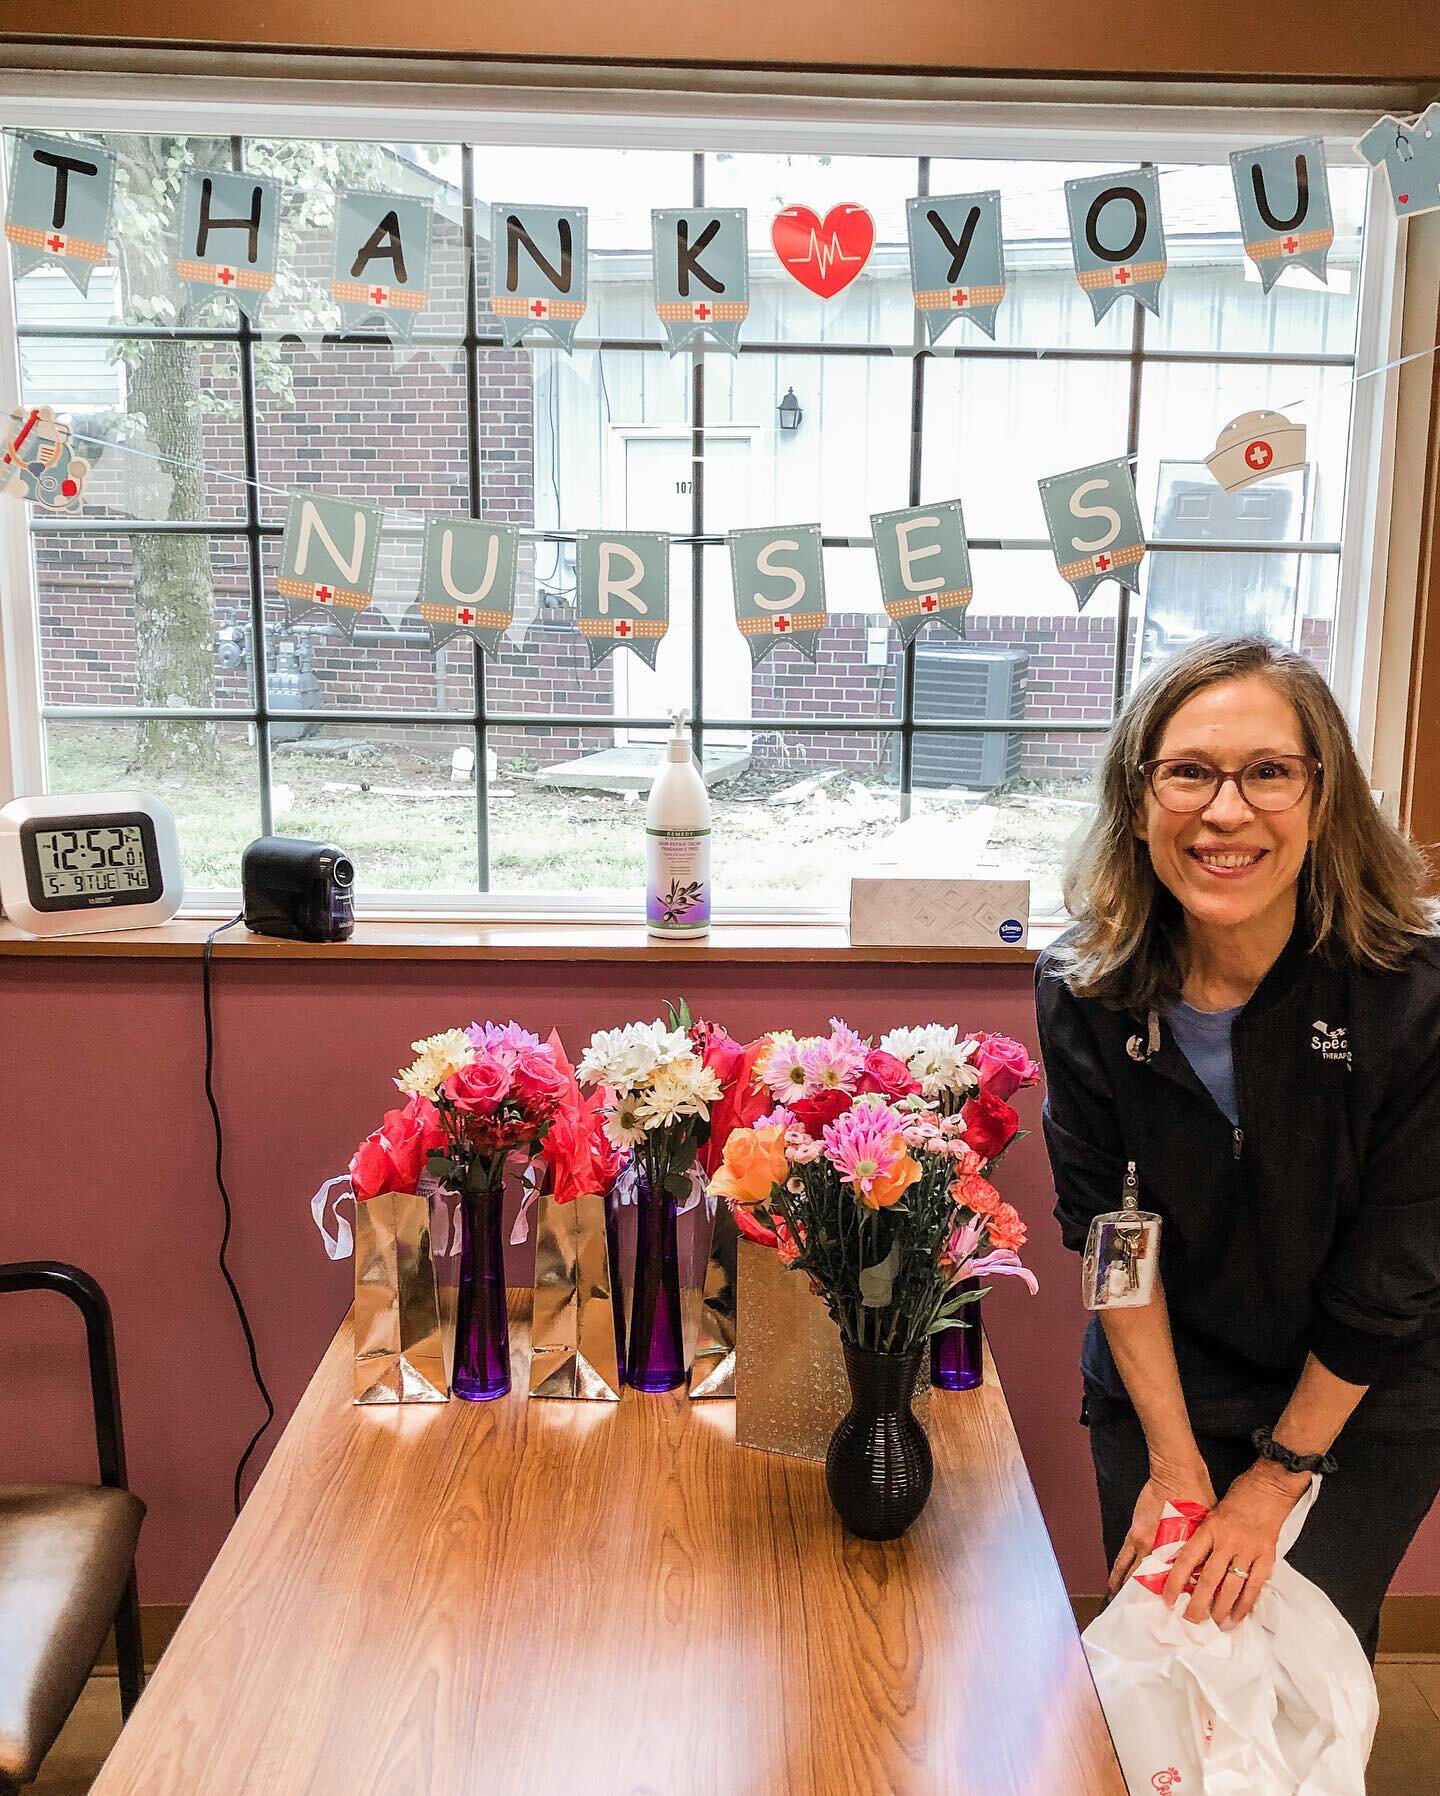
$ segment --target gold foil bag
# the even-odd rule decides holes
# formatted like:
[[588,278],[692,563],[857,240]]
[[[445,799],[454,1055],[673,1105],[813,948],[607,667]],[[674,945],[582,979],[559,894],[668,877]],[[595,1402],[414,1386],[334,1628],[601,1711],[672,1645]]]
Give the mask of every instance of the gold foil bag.
[[738,1230],[728,1201],[719,1201],[714,1217],[694,1355],[691,1369],[689,1395],[691,1399],[728,1398],[735,1397]]
[[[772,1249],[744,1239],[738,1241],[738,1302],[735,1387],[737,1444],[822,1462],[835,1429],[852,1402],[838,1329],[804,1274],[787,1269]],[[912,1408],[919,1422],[928,1429],[930,1394],[928,1353],[924,1354]]]
[[446,1401],[449,1395],[441,1331],[435,1271],[432,1257],[429,1200],[416,1194],[383,1194],[355,1204],[354,1402],[358,1404],[433,1403]]
[[564,1203],[544,1192],[536,1199],[532,1342],[529,1393],[533,1397],[618,1401],[621,1387],[613,1275],[609,1250],[605,1196],[589,1195]]

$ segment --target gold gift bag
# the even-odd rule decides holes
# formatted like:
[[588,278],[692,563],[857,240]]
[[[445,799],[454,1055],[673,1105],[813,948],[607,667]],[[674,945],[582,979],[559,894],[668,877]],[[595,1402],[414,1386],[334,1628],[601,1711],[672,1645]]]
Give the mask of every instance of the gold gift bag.
[[[830,1438],[852,1403],[838,1329],[804,1274],[787,1269],[772,1249],[742,1238],[738,1244],[738,1304],[735,1383],[737,1444],[824,1462]],[[912,1408],[928,1432],[930,1392],[928,1352],[924,1354]]]
[[614,1274],[608,1238],[606,1197],[590,1194],[565,1203],[544,1192],[536,1200],[535,1243],[536,1250],[532,1316],[532,1351],[529,1388],[530,1396],[619,1401],[621,1382],[617,1336]]
[[354,1400],[355,1404],[435,1403],[447,1401],[448,1391],[431,1242],[429,1199],[417,1194],[383,1194],[355,1204]]

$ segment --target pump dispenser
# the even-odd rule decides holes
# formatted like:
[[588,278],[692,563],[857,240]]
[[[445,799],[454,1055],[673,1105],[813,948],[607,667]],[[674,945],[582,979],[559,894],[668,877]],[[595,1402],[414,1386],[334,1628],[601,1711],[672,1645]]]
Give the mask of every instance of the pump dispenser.
[[711,909],[710,866],[710,804],[704,780],[696,765],[686,720],[687,710],[672,711],[672,733],[650,790],[646,818],[647,856],[647,926],[650,934],[665,939],[693,938],[708,933]]

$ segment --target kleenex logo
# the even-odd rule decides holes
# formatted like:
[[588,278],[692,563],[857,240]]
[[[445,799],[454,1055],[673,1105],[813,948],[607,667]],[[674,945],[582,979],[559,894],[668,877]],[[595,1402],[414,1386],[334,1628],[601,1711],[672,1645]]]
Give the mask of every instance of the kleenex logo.
[[1316,1020],[1312,1026],[1315,1033],[1312,1034],[1311,1045],[1327,1061],[1342,1062],[1353,1069],[1353,1055],[1348,1041],[1346,1027],[1342,1025],[1329,1026],[1322,1020]]

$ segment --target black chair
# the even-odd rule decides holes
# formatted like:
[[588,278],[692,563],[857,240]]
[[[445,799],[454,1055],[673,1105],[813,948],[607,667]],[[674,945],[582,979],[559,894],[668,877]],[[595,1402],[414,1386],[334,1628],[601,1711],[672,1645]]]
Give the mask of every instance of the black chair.
[[85,1323],[100,1475],[100,1485],[0,1485],[0,1796],[33,1781],[81,1692],[113,1622],[122,1717],[128,1717],[144,1686],[144,1668],[134,1557],[145,1506],[127,1488],[117,1372],[110,1309],[101,1287],[83,1270],[57,1262],[0,1263],[0,1293],[50,1289],[75,1302]]

